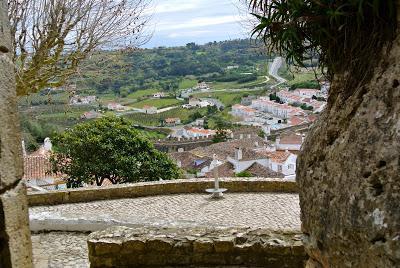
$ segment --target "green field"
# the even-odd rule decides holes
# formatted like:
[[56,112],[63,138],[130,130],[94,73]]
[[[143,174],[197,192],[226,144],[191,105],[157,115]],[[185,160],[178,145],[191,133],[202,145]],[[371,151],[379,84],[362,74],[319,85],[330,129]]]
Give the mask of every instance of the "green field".
[[131,107],[138,108],[143,108],[144,105],[148,105],[157,107],[158,108],[163,108],[171,106],[179,105],[183,103],[182,101],[176,99],[168,98],[164,98],[160,99],[147,99],[137,102],[130,104]]
[[[315,81],[315,74],[311,69],[310,71],[302,72],[295,72],[294,75],[294,79],[291,80],[286,83],[289,85],[293,85],[293,84],[305,82],[310,81]],[[318,76],[321,73],[317,73]]]
[[162,139],[166,137],[167,135],[163,133],[155,131],[146,130],[142,129],[137,129],[142,135],[149,139]]
[[152,95],[160,91],[159,89],[148,89],[144,90],[140,90],[130,93],[127,97],[127,99],[137,99],[145,96]]
[[158,114],[146,114],[138,113],[126,115],[125,117],[131,120],[135,123],[140,125],[149,126],[159,126],[161,121],[165,120],[167,118],[174,118],[178,117],[179,118],[184,122],[188,120],[190,115],[193,114],[198,111],[199,112],[203,114],[207,113],[206,112],[206,108],[188,110],[188,109],[181,108],[177,108]]
[[193,96],[201,98],[207,97],[219,99],[225,106],[230,106],[241,102],[241,98],[246,95],[258,95],[262,94],[265,90],[259,90],[255,91],[250,91],[232,92],[226,91],[218,92],[206,93],[208,92],[195,94]]
[[195,86],[196,86],[198,81],[195,79],[193,79],[186,78],[182,79],[179,83],[179,89],[186,89],[191,88]]
[[214,82],[210,83],[210,87],[215,90],[228,89],[237,89],[248,88],[261,87],[265,87],[273,84],[273,81],[266,83],[266,79],[265,76],[259,76],[256,81],[246,82],[248,83],[228,82]]

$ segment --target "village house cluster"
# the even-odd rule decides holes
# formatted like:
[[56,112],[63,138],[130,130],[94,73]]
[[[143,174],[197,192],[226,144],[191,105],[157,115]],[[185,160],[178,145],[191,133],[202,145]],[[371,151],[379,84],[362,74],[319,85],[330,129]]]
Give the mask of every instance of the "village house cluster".
[[203,147],[199,147],[189,151],[182,151],[170,153],[170,156],[176,161],[177,165],[187,172],[187,177],[268,177],[294,179],[296,168],[296,160],[305,136],[303,134],[292,132],[288,132],[277,137],[275,141],[271,141],[254,135],[243,135],[235,136],[235,138],[225,142],[218,143]]
[[287,89],[284,89],[268,96],[262,96],[257,98],[253,96],[248,96],[242,99],[242,104],[237,104],[232,106],[231,114],[239,119],[239,123],[245,125],[262,126],[268,130],[274,130],[307,123],[313,122],[316,118],[315,114],[322,112],[326,104],[327,92],[325,91],[314,89],[298,89],[291,91]]

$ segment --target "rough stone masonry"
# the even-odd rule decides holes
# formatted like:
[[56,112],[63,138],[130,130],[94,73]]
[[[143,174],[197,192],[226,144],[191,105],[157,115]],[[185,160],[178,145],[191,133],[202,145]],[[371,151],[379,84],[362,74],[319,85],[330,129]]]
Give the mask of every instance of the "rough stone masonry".
[[[308,135],[297,164],[297,180],[299,184],[302,227],[305,237],[304,243],[310,258],[309,267],[400,267],[400,116],[400,35],[398,31],[397,38],[387,52],[381,53],[377,52],[370,57],[380,57],[380,63],[376,68],[374,74],[369,83],[356,89],[350,97],[346,98],[346,93],[339,76],[332,84],[327,107]],[[397,1],[398,7],[397,15],[400,27],[400,1]],[[331,98],[332,94],[337,98]]]
[[0,151],[0,259],[0,267],[18,267],[23,268],[28,267],[32,267],[32,259],[30,233],[28,221],[28,206],[26,196],[26,190],[25,186],[21,180],[23,171],[22,164],[22,153],[19,130],[16,101],[15,76],[12,58],[11,36],[7,16],[7,1],[3,0],[0,3]]

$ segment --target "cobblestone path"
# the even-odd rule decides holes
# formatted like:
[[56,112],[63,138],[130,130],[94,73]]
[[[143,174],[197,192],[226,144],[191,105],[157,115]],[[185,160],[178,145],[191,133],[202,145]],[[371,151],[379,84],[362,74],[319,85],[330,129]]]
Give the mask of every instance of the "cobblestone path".
[[32,240],[34,263],[34,268],[84,268],[89,267],[87,244],[86,242],[87,234],[75,233],[51,232],[52,233],[34,234],[32,236]]
[[[52,206],[30,208],[30,215],[43,214],[49,217],[56,217],[97,220],[105,219],[123,223],[158,226],[195,226],[248,227],[255,228],[300,230],[300,211],[298,194],[258,193],[227,193],[222,200],[211,200],[208,195],[196,194],[187,194],[156,196],[139,198],[98,201],[87,203],[67,204]],[[63,267],[88,267],[86,239],[87,234],[55,232],[32,235],[35,268],[49,267],[54,268]]]
[[274,229],[300,229],[300,212],[298,194],[254,193],[246,193],[244,194],[226,194],[224,199],[212,200],[207,195],[193,194],[187,194],[145,197],[141,198],[98,201],[87,203],[67,204],[43,207],[34,207],[29,210],[31,215],[39,214],[51,217],[77,218],[95,220],[111,220],[124,223],[161,226],[216,226],[265,228]]

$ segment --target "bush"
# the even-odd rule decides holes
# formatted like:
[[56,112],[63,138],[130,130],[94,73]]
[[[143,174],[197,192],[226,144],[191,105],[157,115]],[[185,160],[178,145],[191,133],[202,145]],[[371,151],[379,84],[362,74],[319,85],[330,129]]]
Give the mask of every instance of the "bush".
[[238,177],[253,177],[253,175],[248,171],[241,171],[243,172],[236,173],[235,176]]
[[99,187],[106,178],[114,184],[144,181],[156,181],[162,179],[167,180],[179,178],[181,175],[180,170],[172,160],[165,154],[156,150],[149,140],[137,131],[130,122],[121,118],[113,117],[103,117],[103,118],[79,124],[61,134],[57,135],[53,137],[53,144],[56,149],[50,160],[52,165],[53,172],[61,173],[67,175],[67,187],[79,187],[84,183],[96,183]]

